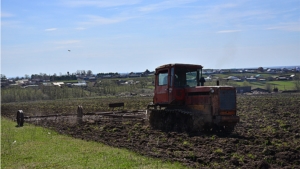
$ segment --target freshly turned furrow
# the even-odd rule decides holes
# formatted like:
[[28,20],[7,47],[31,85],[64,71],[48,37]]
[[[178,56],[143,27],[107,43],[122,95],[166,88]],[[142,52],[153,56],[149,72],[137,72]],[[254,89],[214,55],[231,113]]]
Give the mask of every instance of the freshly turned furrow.
[[166,131],[167,131],[188,132],[193,130],[193,118],[191,114],[183,111],[179,109],[175,110],[169,110],[165,109],[167,110],[151,110],[151,114],[149,120],[150,124],[153,129],[156,129]]

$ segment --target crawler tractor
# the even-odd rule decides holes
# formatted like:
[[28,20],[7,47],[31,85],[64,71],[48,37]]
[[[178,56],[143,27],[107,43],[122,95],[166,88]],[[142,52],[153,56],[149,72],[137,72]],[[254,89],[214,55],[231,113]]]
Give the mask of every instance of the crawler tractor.
[[186,64],[166,64],[155,69],[155,85],[153,103],[149,105],[147,114],[149,119],[150,126],[153,128],[168,131],[191,132],[206,130],[213,130],[231,132],[239,121],[239,116],[236,115],[236,88],[229,86],[219,86],[218,81],[216,86],[204,86],[205,80],[202,74],[202,65]]

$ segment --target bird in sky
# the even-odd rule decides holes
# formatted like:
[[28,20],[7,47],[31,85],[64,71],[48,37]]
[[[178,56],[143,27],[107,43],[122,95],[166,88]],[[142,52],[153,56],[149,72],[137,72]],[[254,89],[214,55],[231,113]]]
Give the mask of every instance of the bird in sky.
[[70,52],[72,50],[67,50]]

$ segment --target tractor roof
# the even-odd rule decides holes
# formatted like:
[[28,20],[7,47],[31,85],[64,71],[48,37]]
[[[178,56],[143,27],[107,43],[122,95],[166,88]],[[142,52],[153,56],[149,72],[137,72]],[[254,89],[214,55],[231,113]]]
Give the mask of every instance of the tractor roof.
[[186,64],[178,63],[175,63],[171,64],[166,64],[158,67],[155,69],[160,69],[170,67],[186,67],[198,69],[202,69],[203,67],[204,66],[193,64]]

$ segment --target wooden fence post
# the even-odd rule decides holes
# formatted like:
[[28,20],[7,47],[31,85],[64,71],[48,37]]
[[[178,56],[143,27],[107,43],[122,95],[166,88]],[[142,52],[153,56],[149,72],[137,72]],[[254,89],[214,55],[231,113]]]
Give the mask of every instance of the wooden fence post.
[[83,121],[83,108],[80,104],[77,109],[77,121],[78,123],[82,123]]
[[18,127],[22,127],[24,123],[24,115],[23,110],[18,110],[17,113],[16,120],[17,118],[17,123]]

